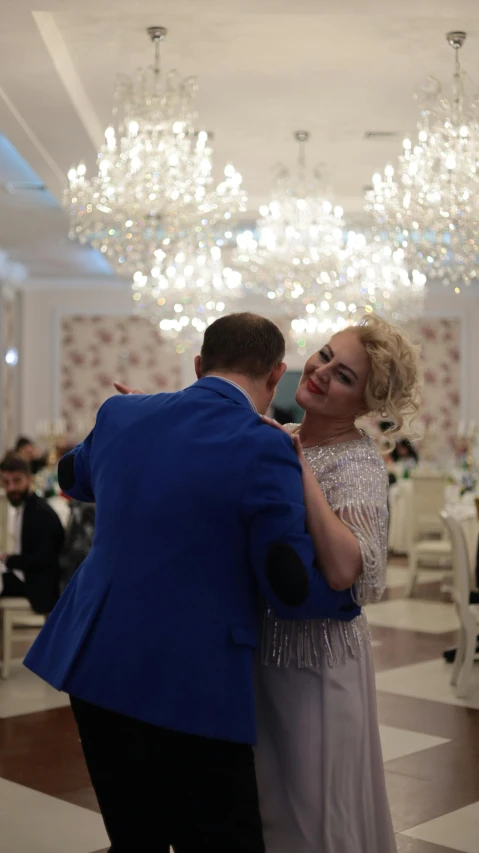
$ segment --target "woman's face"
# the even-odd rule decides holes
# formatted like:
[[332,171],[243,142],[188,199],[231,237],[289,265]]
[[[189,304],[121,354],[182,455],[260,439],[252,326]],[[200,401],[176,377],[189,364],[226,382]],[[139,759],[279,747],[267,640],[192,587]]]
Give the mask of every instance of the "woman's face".
[[333,336],[328,344],[323,347],[320,351],[309,358],[305,365],[296,395],[296,401],[305,411],[342,422],[348,422],[364,411],[364,396],[370,365],[369,358],[354,329],[348,329]]

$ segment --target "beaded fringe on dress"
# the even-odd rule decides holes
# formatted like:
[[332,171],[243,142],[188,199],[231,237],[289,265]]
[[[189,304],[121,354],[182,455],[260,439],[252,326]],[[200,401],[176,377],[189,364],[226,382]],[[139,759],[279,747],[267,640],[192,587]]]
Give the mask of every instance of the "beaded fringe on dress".
[[[378,601],[384,592],[387,555],[387,532],[388,528],[387,499],[388,480],[384,464],[371,439],[364,436],[362,440],[343,442],[333,446],[305,449],[305,455],[332,509],[355,536],[361,549],[363,572],[355,584],[354,599],[361,605]],[[325,664],[331,667],[341,666],[349,659],[359,659],[370,638],[366,617],[362,614],[349,623],[332,620],[314,620],[304,621],[280,620],[268,606],[263,620],[261,659],[265,666],[308,668],[322,668]]]

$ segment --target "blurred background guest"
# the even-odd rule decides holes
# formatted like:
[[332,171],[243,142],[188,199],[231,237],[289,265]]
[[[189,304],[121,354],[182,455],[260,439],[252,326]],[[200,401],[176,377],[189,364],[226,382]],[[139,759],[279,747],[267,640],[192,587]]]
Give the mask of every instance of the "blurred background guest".
[[416,450],[408,439],[400,439],[391,452],[391,456],[394,462],[403,467],[403,470],[410,469],[417,466],[419,463],[419,456]]
[[70,517],[66,531],[64,547],[60,558],[61,578],[61,588],[63,589],[88,555],[93,541],[96,509],[94,504],[87,504],[72,500],[69,504],[70,510]]
[[392,454],[390,450],[383,452],[383,458],[388,472],[389,484],[390,486],[397,482],[397,476],[395,468],[396,464],[393,458]]
[[0,465],[1,482],[9,503],[14,509],[13,522],[9,530],[6,554],[0,555],[1,572],[0,576],[1,596],[6,597],[23,597],[28,599],[34,612],[45,614],[50,613],[58,600],[60,573],[59,558],[64,542],[64,530],[58,516],[45,500],[34,493],[32,472],[26,460],[19,455],[9,454]]
[[[416,449],[408,439],[404,438],[398,438],[394,447],[385,454],[385,460],[389,471],[395,474],[396,478],[402,476],[406,470],[408,471],[419,464],[419,455]],[[380,421],[379,426],[381,434],[384,434],[394,426],[388,421]]]
[[24,459],[29,465],[32,475],[36,475],[40,471],[48,464],[48,453],[41,451],[33,440],[21,435],[17,440],[13,453]]

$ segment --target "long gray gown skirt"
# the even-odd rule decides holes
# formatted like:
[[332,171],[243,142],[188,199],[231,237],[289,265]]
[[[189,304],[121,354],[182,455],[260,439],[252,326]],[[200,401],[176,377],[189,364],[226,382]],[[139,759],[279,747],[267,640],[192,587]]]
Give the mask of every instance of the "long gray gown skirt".
[[257,664],[257,685],[258,745],[256,751],[256,766],[267,853],[393,853],[397,851],[387,798],[377,715],[375,681],[370,645],[367,641],[361,657],[334,668],[325,665],[322,669],[279,668]]

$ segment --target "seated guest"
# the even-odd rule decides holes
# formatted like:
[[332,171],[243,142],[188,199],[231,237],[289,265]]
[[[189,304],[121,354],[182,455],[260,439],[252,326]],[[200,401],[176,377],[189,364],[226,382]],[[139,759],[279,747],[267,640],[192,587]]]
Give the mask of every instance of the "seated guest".
[[387,451],[383,453],[383,459],[387,469],[388,473],[389,485],[393,485],[397,482],[397,478],[395,470],[395,463],[391,454],[391,450],[387,450]]
[[24,459],[29,464],[32,475],[35,475],[47,465],[48,461],[48,454],[43,454],[31,439],[21,436],[18,439],[13,452]]
[[11,454],[6,457],[0,466],[2,487],[11,506],[15,508],[15,519],[8,553],[0,556],[3,571],[0,575],[0,587],[3,580],[3,588],[0,594],[5,597],[24,597],[28,599],[34,611],[46,615],[54,608],[59,596],[59,557],[64,541],[64,531],[59,518],[50,505],[32,491],[33,478],[28,463],[19,456]]
[[419,457],[417,452],[409,440],[403,439],[398,442],[391,452],[391,456],[395,463],[398,463],[407,468],[415,467],[419,462]]
[[[416,449],[408,439],[398,439],[393,449],[388,452],[388,460],[391,468],[393,464],[401,466],[404,468],[410,468],[419,464],[419,456]],[[384,434],[394,426],[390,421],[381,421],[379,425],[380,432]]]

